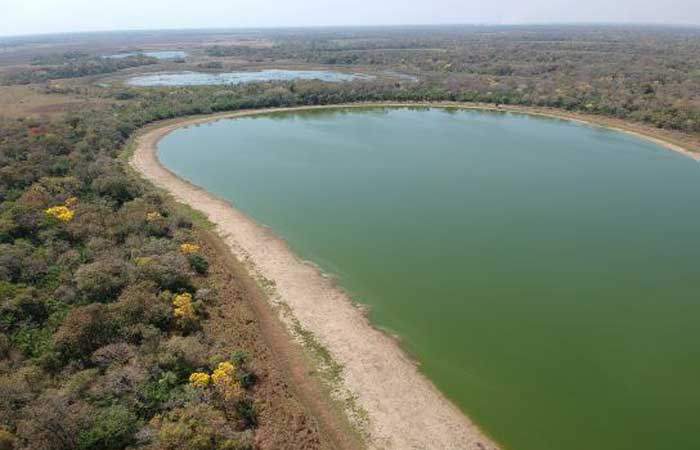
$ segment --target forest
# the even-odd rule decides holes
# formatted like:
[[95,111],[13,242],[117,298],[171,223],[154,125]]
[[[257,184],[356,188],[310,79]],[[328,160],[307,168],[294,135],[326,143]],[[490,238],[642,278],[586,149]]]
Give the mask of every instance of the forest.
[[121,58],[93,57],[87,54],[67,52],[59,57],[45,58],[38,58],[33,61],[34,68],[18,71],[5,75],[0,81],[5,84],[26,84],[42,82],[58,79],[73,78],[112,73],[129,68],[155,64],[157,59],[141,55],[137,55]]
[[447,27],[420,29],[397,29],[392,31],[358,30],[351,32],[284,33],[276,36],[278,45],[261,48],[234,46],[210,46],[205,51],[212,57],[241,57],[260,62],[287,60],[335,66],[362,66],[400,71],[420,76],[422,87],[430,86],[443,90],[453,97],[496,103],[554,107],[646,122],[658,127],[693,132],[700,132],[700,32],[696,29],[663,29],[608,27]]

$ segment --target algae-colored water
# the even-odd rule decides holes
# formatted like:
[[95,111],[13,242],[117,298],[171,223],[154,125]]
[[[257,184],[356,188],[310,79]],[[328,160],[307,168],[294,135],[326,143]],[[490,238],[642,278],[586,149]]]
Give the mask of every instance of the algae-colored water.
[[431,109],[368,109],[287,113],[231,120],[178,130],[160,142],[159,153],[164,165],[234,204],[284,237],[294,251],[335,275],[357,301],[371,305],[373,322],[399,336],[407,350],[419,361],[425,374],[505,448],[515,450],[687,450],[700,448],[700,166],[695,162],[632,136],[564,121],[501,113]]

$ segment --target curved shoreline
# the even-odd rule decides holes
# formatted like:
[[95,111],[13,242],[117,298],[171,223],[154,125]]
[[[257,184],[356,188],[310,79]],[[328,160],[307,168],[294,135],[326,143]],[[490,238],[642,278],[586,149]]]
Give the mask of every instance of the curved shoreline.
[[[700,156],[678,145],[638,131],[589,121],[580,117],[533,109],[501,108],[490,105],[454,103],[368,103],[239,111],[201,117],[177,119],[147,127],[139,137],[130,164],[147,179],[170,193],[178,200],[203,213],[216,226],[216,230],[236,258],[246,262],[256,278],[274,281],[278,303],[288,306],[295,320],[318,340],[344,368],[340,382],[367,416],[366,428],[369,449],[431,449],[440,450],[477,449],[481,450],[498,448],[495,444],[433,385],[404,353],[393,339],[375,328],[348,295],[315,267],[295,256],[284,241],[227,202],[182,179],[159,163],[156,152],[158,140],[180,127],[223,119],[275,112],[331,108],[394,107],[449,107],[523,113],[572,120],[592,125],[603,126],[644,138],[697,160]],[[292,324],[285,320],[293,336]]]

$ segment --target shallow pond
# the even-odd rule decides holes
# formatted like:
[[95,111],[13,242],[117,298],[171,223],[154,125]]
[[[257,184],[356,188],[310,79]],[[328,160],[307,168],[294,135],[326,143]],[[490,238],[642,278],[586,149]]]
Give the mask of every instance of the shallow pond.
[[329,82],[336,82],[351,81],[361,79],[373,79],[370,75],[329,71],[303,70],[264,70],[260,71],[218,73],[192,72],[159,73],[134,77],[127,80],[127,84],[138,86],[179,86],[202,85],[225,85],[264,81],[313,80],[317,80]]
[[106,58],[116,58],[114,59],[124,58],[132,56],[143,55],[145,56],[163,60],[176,59],[184,59],[187,55],[187,53],[183,51],[149,51],[147,52],[136,52],[120,53],[106,56]]
[[369,305],[373,322],[399,336],[406,350],[418,360],[424,373],[505,448],[515,450],[647,450],[700,448],[700,287],[700,164],[633,136],[571,122],[505,113],[431,109],[378,109],[284,113],[237,119],[178,130],[161,141],[158,151],[165,166],[224,198],[285,238],[295,252],[335,275],[356,300]]

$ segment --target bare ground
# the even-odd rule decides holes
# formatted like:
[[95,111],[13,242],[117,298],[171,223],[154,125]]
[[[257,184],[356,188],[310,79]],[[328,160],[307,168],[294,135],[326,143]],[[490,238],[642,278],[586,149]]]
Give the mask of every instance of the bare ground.
[[250,355],[250,363],[257,378],[253,391],[258,413],[258,425],[255,431],[256,448],[275,450],[353,450],[362,446],[338,410],[329,409],[316,380],[308,375],[309,362],[305,360],[303,351],[289,338],[283,325],[279,322],[267,303],[263,294],[242,264],[234,258],[221,238],[214,233],[199,229],[198,240],[210,264],[209,277],[217,293],[217,302],[209,307],[209,318],[203,323],[203,331],[214,347],[224,354],[230,354],[233,350],[245,349]]

